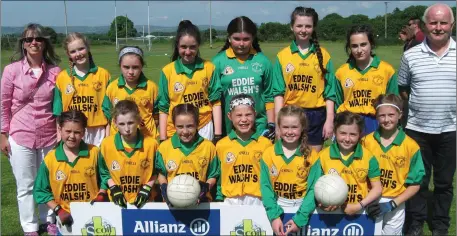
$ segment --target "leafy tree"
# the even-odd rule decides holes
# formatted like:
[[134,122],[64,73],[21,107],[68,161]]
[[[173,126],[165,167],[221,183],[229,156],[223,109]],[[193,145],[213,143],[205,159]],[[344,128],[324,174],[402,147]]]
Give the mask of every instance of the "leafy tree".
[[117,36],[120,37],[126,37],[126,22],[127,24],[127,37],[134,37],[137,35],[137,31],[134,26],[134,24],[128,17],[124,16],[117,16],[112,22],[108,33],[108,37],[112,40],[115,40],[116,33],[115,29],[116,25],[116,20],[117,22]]
[[[202,37],[204,41],[209,41],[210,37],[210,30],[209,28],[204,31],[203,30]],[[213,28],[211,28],[211,36],[213,40],[215,40],[217,36],[217,31]]]
[[57,38],[58,38],[57,34],[53,28],[49,27],[44,27],[44,30],[46,35],[50,36],[50,40],[52,44],[56,44],[57,42]]

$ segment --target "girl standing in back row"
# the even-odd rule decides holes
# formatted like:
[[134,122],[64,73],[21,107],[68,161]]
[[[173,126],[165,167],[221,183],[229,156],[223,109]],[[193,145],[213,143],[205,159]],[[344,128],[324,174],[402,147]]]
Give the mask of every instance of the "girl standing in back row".
[[379,95],[392,93],[398,95],[398,91],[397,76],[393,67],[388,63],[382,60],[374,54],[373,50],[375,46],[374,35],[370,26],[364,25],[355,25],[348,31],[346,39],[346,51],[349,55],[347,62],[338,69],[335,74],[337,80],[336,87],[336,103],[337,113],[348,111],[362,115],[365,125],[362,136],[364,136],[376,130],[378,126],[375,116],[375,110],[373,107],[373,102]]
[[[215,76],[219,79],[222,87],[222,96],[221,100],[224,105],[223,109],[224,117],[230,110],[229,103],[234,95],[245,93],[253,97],[256,105],[255,109],[256,113],[255,124],[256,132],[274,140],[275,134],[274,101],[280,99],[281,91],[278,85],[274,81],[272,75],[272,66],[270,61],[261,51],[257,37],[257,27],[248,17],[242,16],[234,19],[230,22],[227,28],[228,37],[224,46],[212,60],[216,68]],[[224,120],[226,134],[230,133],[232,129],[232,123],[226,116]]]
[[285,48],[278,53],[275,66],[273,70],[275,79],[281,84],[284,92],[284,102],[275,108],[276,112],[280,110],[282,106],[295,105],[303,108],[309,123],[308,132],[308,144],[317,151],[321,151],[324,140],[332,137],[333,133],[334,108],[335,94],[335,81],[333,64],[326,49],[320,47],[317,38],[316,28],[318,21],[318,15],[313,8],[296,7],[291,16],[290,27],[294,34],[295,38],[291,45]]
[[54,96],[53,111],[54,115],[59,116],[62,112],[72,110],[78,110],[83,112],[88,119],[87,130],[83,139],[86,143],[100,146],[101,142],[106,135],[106,130],[108,122],[102,111],[102,104],[105,94],[106,88],[110,79],[110,75],[107,70],[95,64],[91,53],[87,39],[80,33],[75,32],[69,34],[65,39],[64,44],[64,48],[69,58],[69,68],[60,72],[56,80],[56,87],[54,91]]
[[199,111],[199,122],[198,133],[203,137],[211,141],[215,138],[217,140],[221,138],[222,130],[222,116],[220,102],[220,85],[218,81],[214,76],[215,67],[211,62],[203,60],[199,55],[199,47],[201,43],[201,38],[199,28],[187,20],[180,22],[175,40],[172,62],[168,64],[162,69],[159,84],[158,107],[160,111],[159,118],[160,136],[160,140],[163,141],[173,136],[176,131],[172,119],[171,112],[176,105],[183,103],[190,103],[197,107]]

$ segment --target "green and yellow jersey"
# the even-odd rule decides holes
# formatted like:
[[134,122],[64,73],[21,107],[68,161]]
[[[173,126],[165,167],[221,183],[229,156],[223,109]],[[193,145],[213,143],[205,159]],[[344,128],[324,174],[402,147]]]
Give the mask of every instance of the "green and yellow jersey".
[[260,162],[263,152],[272,144],[270,140],[262,136],[258,133],[254,133],[249,140],[245,141],[238,138],[236,133],[232,130],[228,135],[222,139],[216,144],[216,148],[219,171],[219,177],[216,198],[218,200],[222,200],[226,197],[230,198],[248,195],[256,197],[261,197],[260,188]]
[[167,136],[170,137],[176,132],[172,120],[172,109],[179,104],[188,103],[196,106],[199,110],[199,129],[208,124],[212,119],[212,106],[220,106],[220,85],[218,81],[214,76],[215,67],[211,62],[202,60],[201,58],[197,58],[194,64],[189,65],[183,64],[180,58],[170,63],[162,69],[159,84],[158,107],[160,112],[168,114],[167,129]]
[[[269,147],[264,152],[260,164],[261,169],[260,178],[262,198],[262,201],[267,213],[268,218],[271,221],[281,216],[284,212],[282,208],[278,205],[277,201],[279,197],[290,199],[302,199],[307,195],[308,183],[308,177],[311,166],[318,160],[318,154],[313,148],[308,157],[305,158],[298,148],[292,156],[288,158],[284,154],[282,146],[282,140],[278,140],[274,145]],[[299,222],[303,221],[302,217],[308,214],[295,214]],[[301,204],[306,205],[307,203]]]
[[[128,88],[125,80],[122,74],[118,79],[111,82],[107,89],[105,97],[103,101],[102,108],[103,112],[108,120],[112,120],[111,116],[113,107],[117,104],[118,101],[125,100],[132,100],[137,104],[142,121],[140,127],[141,132],[146,136],[151,136],[155,138],[159,135],[155,123],[153,113],[158,113],[157,102],[158,90],[157,86],[153,81],[149,80],[141,73],[136,88]],[[113,121],[111,125],[110,133],[117,133],[117,128]]]
[[108,71],[101,67],[91,64],[90,68],[87,74],[82,77],[78,76],[74,70],[72,75],[74,78],[74,87],[73,85],[69,69],[61,71],[56,78],[56,85],[54,90],[53,113],[54,115],[59,116],[63,112],[71,110],[78,110],[84,113],[88,120],[87,121],[88,127],[106,126],[108,122],[101,108],[108,84],[110,80],[110,75]]
[[[167,181],[170,182],[175,176],[183,174],[191,175],[198,180],[204,182],[211,178],[218,178],[218,162],[216,157],[216,149],[213,143],[197,134],[195,142],[188,144],[181,142],[177,134],[174,134],[173,136],[160,144],[158,151],[156,155],[155,165],[159,173],[167,177]],[[211,200],[211,196],[208,191],[207,197]]]
[[273,68],[273,75],[275,80],[279,80],[278,82],[284,89],[284,105],[296,105],[303,108],[318,108],[325,107],[325,99],[336,101],[335,86],[335,73],[332,61],[329,53],[325,48],[320,47],[323,59],[323,66],[327,71],[324,76],[320,68],[315,46],[313,43],[306,54],[301,53],[294,40],[289,46],[281,50],[277,55],[275,64]]
[[158,148],[158,143],[153,137],[145,136],[139,131],[136,142],[131,148],[126,146],[123,141],[119,132],[114,135],[105,138],[102,143],[100,148],[99,165],[100,174],[102,182],[100,187],[103,189],[108,189],[108,180],[112,179],[116,185],[119,185],[123,192],[125,198],[129,203],[133,203],[142,185],[143,185],[149,182],[154,173],[154,157]]
[[371,152],[360,144],[357,145],[353,153],[346,157],[342,157],[337,142],[319,152],[319,158],[312,168],[316,168],[316,181],[321,176],[327,174],[337,174],[343,178],[347,184],[349,189],[347,201],[349,203],[357,203],[367,196],[369,189],[369,184],[380,180],[380,171],[378,162]]
[[266,110],[274,109],[274,97],[282,94],[281,89],[277,82],[273,78],[273,69],[270,60],[261,52],[257,52],[251,48],[250,55],[246,61],[242,61],[236,58],[235,54],[232,48],[228,49],[217,54],[212,60],[216,68],[215,75],[221,83],[222,89],[222,96],[221,100],[223,104],[222,110],[224,115],[225,133],[229,133],[232,129],[232,124],[226,115],[230,111],[229,107],[231,98],[236,95],[244,93],[252,96],[255,101],[256,121],[256,127],[258,132],[262,132],[266,129],[267,121]]
[[45,204],[50,201],[54,200],[58,204],[65,210],[70,212],[70,202],[88,202],[95,198],[99,192],[98,175],[98,163],[99,150],[96,146],[80,141],[78,157],[71,163],[63,150],[63,142],[60,142],[57,147],[48,153],[41,164],[33,188],[33,194],[35,201],[39,204]]
[[375,116],[375,110],[373,106],[373,102],[379,95],[392,93],[398,95],[397,75],[394,68],[386,62],[381,60],[375,55],[371,64],[364,70],[359,70],[354,61],[345,64],[338,68],[335,74],[336,76],[336,96],[337,100],[335,106],[337,113],[345,111],[364,115]]
[[381,175],[381,181],[383,189],[382,196],[385,197],[396,197],[403,193],[409,185],[420,185],[425,172],[419,145],[411,138],[405,134],[405,132],[399,127],[399,132],[393,141],[389,146],[385,147],[381,144],[381,138],[378,130],[364,137],[362,144],[375,155],[379,163]]

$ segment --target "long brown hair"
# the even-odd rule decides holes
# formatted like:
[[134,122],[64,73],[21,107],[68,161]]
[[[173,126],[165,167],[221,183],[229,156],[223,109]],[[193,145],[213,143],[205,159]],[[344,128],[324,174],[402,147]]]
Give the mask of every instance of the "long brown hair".
[[286,116],[291,116],[298,117],[302,128],[300,138],[300,142],[299,149],[302,154],[303,152],[303,155],[305,159],[306,160],[311,153],[311,150],[308,145],[308,121],[306,117],[306,115],[302,108],[299,107],[294,105],[289,105],[289,106],[282,107],[278,113],[278,127],[279,125],[280,127],[282,118]]

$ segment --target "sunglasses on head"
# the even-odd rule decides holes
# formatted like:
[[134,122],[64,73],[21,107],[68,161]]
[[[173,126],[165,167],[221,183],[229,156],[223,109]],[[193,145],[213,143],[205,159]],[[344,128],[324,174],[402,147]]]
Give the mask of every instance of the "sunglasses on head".
[[45,38],[43,37],[25,37],[27,38],[23,38],[24,42],[31,43],[33,42],[34,39],[36,42],[44,42],[45,40]]

